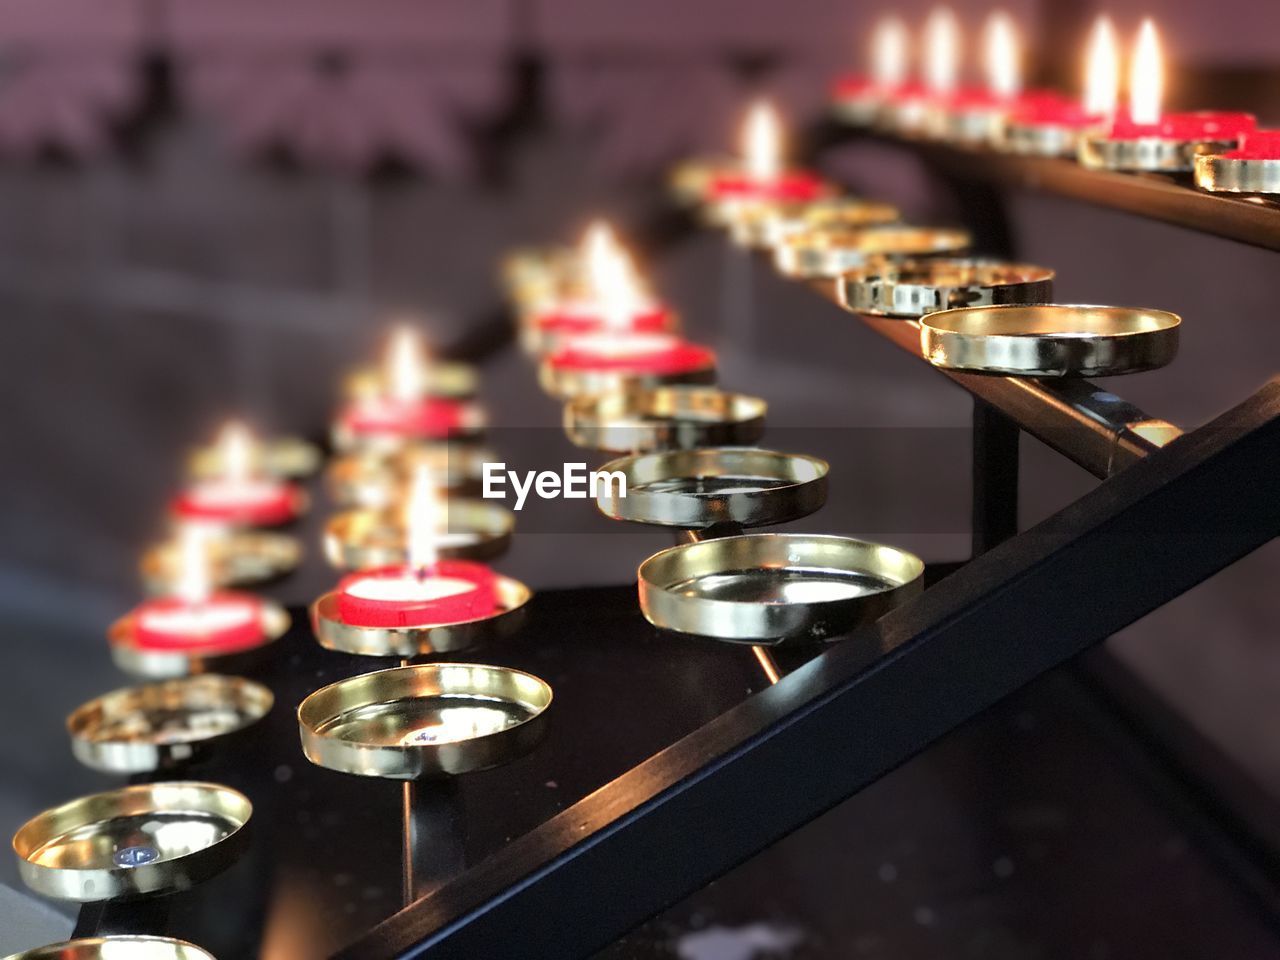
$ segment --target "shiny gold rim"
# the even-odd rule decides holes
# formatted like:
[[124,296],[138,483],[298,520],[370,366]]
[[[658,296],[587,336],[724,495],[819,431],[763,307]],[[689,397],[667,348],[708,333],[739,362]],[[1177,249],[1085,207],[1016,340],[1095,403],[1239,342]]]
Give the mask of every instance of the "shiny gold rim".
[[[600,468],[602,473],[620,473],[626,482],[626,495],[621,497],[619,484],[601,484],[596,501],[601,512],[614,519],[686,529],[699,529],[730,521],[745,526],[760,526],[783,522],[808,515],[822,506],[826,499],[828,463],[815,457],[753,448],[727,447],[649,453],[617,459]],[[685,481],[700,488],[719,478],[727,478],[732,484],[724,489],[652,489],[652,485]]]
[[1177,352],[1180,318],[1169,312],[1147,309],[1103,306],[1042,304],[975,307],[929,314],[921,319],[921,343],[923,355],[933,364],[943,368],[1018,376],[1097,377],[1132,373],[1161,367],[1171,362]]
[[1045,303],[1051,300],[1054,271],[1042,267],[990,259],[950,258],[939,257],[879,263],[847,272],[837,279],[837,295],[843,307],[854,312],[890,317],[911,319],[942,310],[983,305]]
[[1261,195],[1280,194],[1280,159],[1260,158],[1237,158],[1216,154],[1195,157],[1195,178],[1197,187],[1210,192]]
[[[407,562],[407,533],[402,510],[359,509],[335,514],[326,524],[324,532],[324,552],[330,563],[343,570],[358,570],[401,564]],[[509,549],[515,523],[514,513],[506,508],[479,500],[452,498],[444,506],[445,522],[443,530],[452,533],[474,534],[475,541],[463,544],[439,544],[439,553],[443,558],[485,560],[500,556]]]
[[561,368],[544,361],[539,367],[539,381],[545,392],[558,399],[570,399],[574,397],[641,390],[676,384],[714,384],[716,377],[716,369],[713,362],[703,367],[677,373],[664,374],[638,373],[628,371]]
[[208,673],[234,673],[251,666],[266,652],[268,648],[288,630],[291,622],[289,615],[280,605],[263,599],[262,607],[263,642],[254,647],[229,653],[218,654],[138,648],[134,641],[134,626],[132,613],[111,624],[108,635],[113,660],[120,669],[136,676],[161,679]]
[[1188,172],[1193,170],[1196,157],[1201,154],[1219,154],[1234,148],[1236,141],[1189,141],[1150,137],[1131,139],[1116,139],[1095,133],[1084,136],[1079,142],[1078,162],[1088,169],[1102,169],[1130,172]]
[[3,960],[123,960],[215,960],[211,954],[189,942],[167,937],[136,935],[113,935],[104,937],[80,938],[39,947],[10,955]]
[[74,755],[85,765],[104,772],[131,774],[152,771],[191,759],[201,747],[254,724],[270,710],[274,700],[270,689],[246,679],[209,674],[148,684],[116,690],[87,702],[68,715],[67,724]]
[[[282,479],[301,479],[313,474],[318,470],[323,459],[321,451],[313,444],[298,438],[285,437],[260,440],[258,468],[266,475]],[[223,449],[215,444],[195,449],[188,459],[188,471],[194,480],[209,479],[221,476],[225,471],[225,461]]]
[[1079,127],[1051,124],[1027,124],[1009,123],[1004,128],[997,141],[999,149],[1005,152],[1025,156],[1064,157],[1076,157],[1084,131]]
[[[157,894],[189,887],[223,869],[241,850],[253,805],[242,793],[225,786],[206,782],[176,781],[132,786],[84,797],[45,811],[22,826],[12,840],[23,882],[39,893],[61,899],[88,902]],[[112,865],[64,866],[73,855],[101,857],[107,851]],[[168,831],[164,834],[148,833],[130,824],[142,818],[152,818]],[[56,846],[62,840],[71,845],[74,851],[59,859]],[[141,834],[151,843],[132,843]]]
[[359,655],[407,658],[435,653],[448,653],[499,640],[512,635],[522,623],[532,591],[521,582],[504,576],[497,576],[495,583],[499,610],[495,613],[482,618],[427,627],[404,627],[390,628],[357,626],[342,621],[339,615],[339,597],[335,590],[323,595],[311,606],[311,619],[317,641],[327,649]]
[[485,462],[494,458],[493,452],[486,447],[464,439],[454,442],[446,441],[412,445],[387,455],[352,455],[335,458],[325,473],[330,494],[339,506],[373,508],[391,505],[410,481],[417,465],[428,465],[432,470],[438,489],[449,492],[460,492],[478,488]]
[[617,453],[732,445],[747,445],[757,442],[763,434],[767,403],[760,398],[720,390],[716,388],[684,385],[634,391],[630,393],[577,397],[564,405],[563,426],[571,442],[583,448]]
[[837,277],[845,272],[865,266],[875,258],[916,256],[960,252],[970,245],[971,237],[967,231],[949,228],[898,226],[880,226],[857,230],[831,229],[810,230],[784,238],[774,249],[774,262],[779,272],[790,277],[816,279]]
[[[270,582],[291,572],[301,563],[302,549],[297,539],[288,534],[248,529],[229,529],[211,537],[209,543],[211,580],[219,588],[245,587]],[[152,545],[144,553],[139,567],[144,589],[149,595],[168,595],[173,593],[182,576],[180,546],[175,540]]]
[[870,226],[890,224],[900,220],[900,211],[893,205],[847,197],[835,197],[811,202],[750,208],[731,224],[730,237],[735,244],[753,249],[773,248],[787,237],[815,229],[859,229]]
[[[546,711],[553,699],[550,685],[533,675],[505,667],[475,664],[432,663],[393,668],[346,679],[317,690],[300,703],[297,713],[303,752],[311,763],[343,773],[397,779],[455,775],[495,766],[529,751],[541,736]],[[420,707],[423,700],[448,700],[452,709],[478,707],[491,713],[503,707],[520,716],[510,725],[491,733],[459,731],[449,739],[406,742],[420,733],[423,716]],[[361,739],[345,725],[362,714],[376,716],[378,739]]]
[[[641,563],[638,575],[639,602],[645,618],[656,627],[742,643],[827,640],[874,620],[922,590],[923,561],[897,548],[844,537],[801,534],[746,534],[683,544],[660,552]],[[855,595],[839,591],[830,600],[722,599],[724,586],[731,581],[739,594],[773,596],[775,583],[788,575],[836,582],[856,582]]]
[[[468,364],[434,360],[429,363],[426,395],[443,399],[465,400],[473,397],[477,392],[479,377],[476,368]],[[380,394],[383,390],[385,379],[383,370],[379,367],[365,367],[351,372],[344,382],[344,395],[351,399]]]

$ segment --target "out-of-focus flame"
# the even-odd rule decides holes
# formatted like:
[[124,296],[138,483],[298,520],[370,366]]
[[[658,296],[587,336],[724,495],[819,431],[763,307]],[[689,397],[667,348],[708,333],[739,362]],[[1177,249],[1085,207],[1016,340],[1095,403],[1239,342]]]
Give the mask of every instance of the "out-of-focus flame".
[[1154,124],[1159,122],[1161,115],[1163,88],[1163,65],[1159,39],[1152,19],[1145,19],[1140,27],[1132,62],[1129,83],[1129,108],[1131,120],[1137,124]]
[[226,424],[221,430],[215,443],[220,454],[223,478],[233,484],[245,483],[251,480],[256,472],[256,441],[252,433],[243,422],[233,421]]
[[767,101],[757,101],[750,106],[743,128],[743,158],[748,176],[755,181],[767,181],[775,179],[779,176],[782,166],[781,122],[775,108]]
[[178,530],[179,544],[179,569],[175,587],[175,594],[187,604],[196,605],[204,602],[209,598],[212,588],[209,551],[210,532],[200,524],[185,524]]
[[874,28],[871,41],[871,75],[875,86],[884,89],[897,89],[905,83],[908,69],[909,47],[908,31],[903,19],[890,15],[879,20]]
[[420,573],[427,571],[438,562],[437,530],[440,524],[440,497],[431,467],[425,463],[417,465],[414,471],[406,508],[407,556],[408,564],[411,569]]
[[1083,106],[1085,113],[1091,116],[1112,117],[1115,113],[1118,100],[1119,78],[1119,52],[1115,31],[1110,18],[1100,15],[1092,27],[1087,47]]
[[983,43],[988,86],[990,93],[1002,99],[1012,99],[1021,92],[1022,84],[1019,40],[1015,24],[1009,14],[1003,11],[995,11],[989,15],[984,26]]
[[924,28],[924,72],[927,89],[936,94],[946,94],[954,91],[957,83],[960,39],[959,24],[953,12],[947,7],[938,7],[933,9],[926,20]]
[[413,327],[403,325],[392,329],[385,358],[385,380],[390,396],[400,402],[411,403],[421,398],[426,386],[428,368],[421,336]]
[[593,297],[607,326],[613,328],[629,327],[633,318],[640,310],[644,298],[642,285],[631,257],[618,241],[607,223],[598,221],[590,226],[584,239],[584,247],[589,280]]

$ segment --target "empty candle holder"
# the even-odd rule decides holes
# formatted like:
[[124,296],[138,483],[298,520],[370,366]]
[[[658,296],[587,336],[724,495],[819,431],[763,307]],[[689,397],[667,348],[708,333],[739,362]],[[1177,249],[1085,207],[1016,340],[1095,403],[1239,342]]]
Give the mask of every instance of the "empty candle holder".
[[723,447],[639,454],[609,462],[600,472],[621,473],[626,482],[626,496],[621,496],[617,484],[603,484],[597,496],[597,507],[608,517],[637,523],[694,530],[731,522],[744,527],[770,525],[806,516],[821,507],[826,498],[828,463],[811,456],[744,447]]
[[102,937],[77,938],[30,949],[12,955],[5,960],[123,960],[214,960],[211,954],[189,942],[168,937],[144,935],[110,935]]
[[1086,168],[1133,172],[1185,173],[1194,170],[1196,157],[1202,154],[1223,154],[1235,148],[1241,136],[1254,128],[1256,121],[1249,113],[1200,113],[1168,114],[1155,123],[1135,123],[1122,116],[1109,126],[1091,131],[1080,139],[1077,160]]
[[[302,550],[298,540],[291,535],[257,530],[227,529],[211,534],[206,542],[210,583],[217,588],[242,588],[267,583],[291,573],[300,563]],[[176,538],[150,546],[144,553],[140,562],[140,572],[145,591],[150,595],[169,595],[176,590],[184,575],[181,541]]]
[[848,310],[871,315],[913,320],[928,313],[960,307],[1005,304],[1045,303],[1051,300],[1054,272],[1046,268],[997,260],[937,257],[896,261],[882,261],[848,271],[836,279],[838,301]]
[[888,225],[859,229],[814,229],[786,237],[773,249],[776,268],[785,276],[806,279],[834,279],[846,271],[865,266],[877,258],[908,257],[961,252],[971,244],[971,235],[964,229]]
[[297,709],[303,752],[312,764],[344,773],[401,780],[452,776],[503,764],[531,750],[542,736],[545,714],[552,701],[552,688],[536,676],[506,667],[455,663],[431,663],[393,668],[346,679],[319,689],[304,699]]
[[[336,567],[346,570],[359,570],[407,563],[410,531],[403,508],[393,508],[345,510],[332,517],[325,526],[323,541],[326,558]],[[432,539],[439,555],[447,559],[487,560],[503,555],[509,548],[516,518],[509,509],[485,501],[453,498],[439,511],[439,526],[434,530]]]
[[563,424],[567,436],[577,446],[588,449],[620,453],[721,446],[740,446],[756,443],[763,434],[767,403],[759,398],[702,386],[670,386],[652,389],[576,397],[564,405]]
[[[250,450],[248,466],[252,474],[280,479],[299,479],[315,474],[324,458],[318,447],[299,438],[282,437],[256,441]],[[188,460],[188,473],[197,480],[208,480],[226,475],[233,466],[225,443],[216,443],[193,450]]]
[[388,507],[402,499],[416,471],[424,466],[430,470],[435,486],[447,495],[463,495],[480,491],[484,463],[494,459],[493,452],[485,446],[466,441],[417,443],[385,456],[368,453],[334,458],[326,472],[327,487],[331,497],[339,507],[366,508]]
[[796,640],[821,642],[873,621],[921,591],[924,565],[918,557],[896,548],[845,537],[804,534],[744,534],[683,544],[660,552],[641,563],[638,576],[640,608],[648,621],[661,628],[733,642],[775,644]]
[[272,708],[273,696],[269,688],[242,678],[209,674],[154,683],[117,690],[94,699],[73,711],[66,720],[74,755],[82,764],[103,772],[125,774],[152,772],[191,760],[216,741],[256,723]]
[[921,346],[923,355],[935,366],[963,371],[1034,377],[1101,377],[1133,373],[1162,367],[1172,361],[1177,353],[1180,317],[1160,310],[1106,306],[1043,304],[971,307],[928,314],[921,318]]
[[253,805],[241,792],[214,783],[177,781],[130,786],[78,799],[46,811],[25,823],[14,835],[12,845],[18,860],[19,875],[30,888],[49,897],[80,902],[104,901],[168,893],[187,888],[220,872],[242,852]]
[[786,237],[813,229],[853,229],[894,223],[901,218],[897,208],[889,204],[848,197],[832,197],[805,203],[757,207],[746,210],[730,227],[730,237],[735,244],[751,249],[771,249]]
[[1209,192],[1265,196],[1280,194],[1280,131],[1252,131],[1242,134],[1236,149],[1224,152],[1199,155],[1195,158],[1195,182],[1198,187]]

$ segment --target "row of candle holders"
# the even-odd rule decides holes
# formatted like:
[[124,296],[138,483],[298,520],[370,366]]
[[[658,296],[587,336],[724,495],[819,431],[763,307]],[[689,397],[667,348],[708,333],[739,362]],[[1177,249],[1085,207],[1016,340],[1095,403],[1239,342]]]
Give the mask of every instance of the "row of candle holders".
[[910,39],[906,25],[894,16],[883,19],[872,33],[870,75],[848,75],[835,82],[831,96],[837,117],[858,127],[872,127],[898,136],[942,142],[964,147],[984,146],[1015,155],[1074,158],[1085,168],[1130,172],[1154,172],[1191,177],[1196,187],[1214,193],[1267,196],[1280,194],[1280,131],[1258,129],[1256,118],[1248,113],[1216,111],[1169,113],[1162,111],[1163,65],[1158,34],[1152,20],[1142,22],[1130,63],[1127,106],[1119,104],[1120,52],[1114,29],[1106,16],[1098,18],[1089,40],[1082,96],[1074,99],[1052,90],[1023,90],[1018,37],[1010,17],[997,11],[987,19],[983,32],[985,85],[975,88],[960,85],[960,27],[953,13],[937,7],[925,22],[920,45],[921,78],[913,81],[908,74]]

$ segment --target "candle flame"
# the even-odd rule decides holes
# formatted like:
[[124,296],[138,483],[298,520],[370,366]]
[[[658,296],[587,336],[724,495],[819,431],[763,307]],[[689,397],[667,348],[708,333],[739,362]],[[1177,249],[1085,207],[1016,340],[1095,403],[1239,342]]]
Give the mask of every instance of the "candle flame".
[[427,377],[427,365],[422,339],[417,330],[407,324],[392,329],[385,358],[385,373],[387,392],[399,402],[410,403],[419,399],[425,390]]
[[953,92],[957,83],[960,34],[958,22],[953,12],[947,7],[937,7],[932,10],[925,22],[924,35],[925,59],[924,63],[925,83],[929,90],[936,94],[947,94]]
[[743,127],[743,154],[747,175],[754,181],[769,181],[777,178],[781,171],[781,124],[777,112],[771,104],[765,101],[757,101],[750,107]]
[[212,589],[209,552],[210,531],[201,524],[185,524],[179,530],[179,568],[175,588],[176,595],[188,604],[195,605],[207,601]]
[[433,471],[427,463],[420,463],[414,468],[406,510],[407,560],[409,567],[421,576],[438,562],[437,530],[440,524],[440,513],[441,505]]
[[994,11],[986,20],[983,39],[989,92],[1002,99],[1012,99],[1021,92],[1022,85],[1019,40],[1015,24],[1009,14],[1003,11]]
[[1087,51],[1083,106],[1085,113],[1091,116],[1111,117],[1115,114],[1118,99],[1119,77],[1119,53],[1116,35],[1111,20],[1105,16],[1100,16],[1095,22],[1090,34]]
[[632,259],[607,223],[598,220],[588,229],[584,242],[587,271],[593,297],[607,327],[628,328],[632,319],[640,310],[643,299],[642,285]]
[[224,478],[231,483],[245,483],[251,480],[256,472],[256,440],[247,425],[238,421],[233,421],[226,424],[219,433],[216,444],[221,453],[222,471]]
[[1163,88],[1163,64],[1159,40],[1153,21],[1148,18],[1143,21],[1140,27],[1132,62],[1129,83],[1129,110],[1131,120],[1137,124],[1154,124],[1159,122],[1161,115]]
[[903,86],[907,78],[909,37],[906,25],[900,17],[883,17],[874,28],[871,44],[871,72],[874,85],[884,89],[895,89]]

